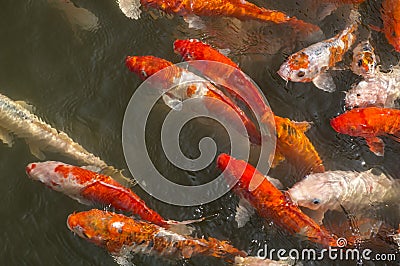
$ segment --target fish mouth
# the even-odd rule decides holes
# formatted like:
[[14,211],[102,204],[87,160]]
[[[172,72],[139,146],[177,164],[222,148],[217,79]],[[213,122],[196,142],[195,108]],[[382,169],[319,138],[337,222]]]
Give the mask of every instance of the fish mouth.
[[330,124],[331,126],[335,131],[339,132],[339,127],[337,118],[333,118],[330,120]]
[[27,174],[28,175],[30,176],[31,171],[38,165],[35,163],[31,163],[27,165],[25,169]]

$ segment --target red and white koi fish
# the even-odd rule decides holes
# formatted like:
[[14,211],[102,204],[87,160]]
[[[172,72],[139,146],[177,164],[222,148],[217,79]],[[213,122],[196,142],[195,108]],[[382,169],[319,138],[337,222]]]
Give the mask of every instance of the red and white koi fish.
[[350,16],[350,25],[337,35],[329,39],[316,43],[293,54],[281,65],[278,73],[285,81],[302,82],[313,82],[316,87],[327,92],[333,92],[336,88],[336,86],[331,75],[325,71],[334,66],[343,59],[343,55],[347,52],[355,41],[356,38],[355,33],[358,27],[358,11],[352,10]]
[[56,191],[61,192],[83,204],[89,204],[95,202],[112,206],[117,209],[129,212],[140,217],[142,219],[166,228],[172,225],[181,225],[183,231],[185,222],[179,222],[167,220],[163,218],[155,211],[148,207],[142,199],[131,190],[124,187],[112,178],[83,168],[53,161],[30,163],[26,168],[26,172],[29,177],[34,180],[39,181]]
[[[269,125],[276,126],[277,142],[276,152],[272,168],[285,159],[296,166],[298,168],[302,168],[301,173],[319,172],[323,172],[324,168],[321,160],[316,150],[309,139],[305,134],[310,125],[308,122],[296,122],[274,115],[269,107],[264,102],[263,97],[253,83],[249,81],[245,75],[241,75],[242,71],[233,73],[239,84],[244,84],[244,89],[240,94],[245,94],[247,99],[243,99],[239,96],[236,88],[225,88],[229,93],[242,102],[251,101],[254,105],[254,110],[262,115],[261,122]],[[237,65],[227,57],[208,45],[198,40],[191,39],[189,40],[176,40],[174,43],[174,50],[178,53],[186,60],[204,60],[215,61],[229,65],[240,70],[239,66]],[[221,77],[227,77],[230,73],[222,73],[216,69],[203,67],[201,70],[206,76],[213,80],[217,80]]]
[[317,212],[318,216],[317,220],[322,221],[325,211],[332,210],[342,211],[342,208],[354,214],[359,214],[366,210],[370,211],[369,207],[373,204],[383,203],[397,198],[400,183],[399,183],[382,173],[378,175],[373,174],[371,170],[363,172],[347,171],[327,171],[323,173],[316,173],[308,175],[301,181],[297,183],[290,189],[287,192],[293,202],[300,206],[309,208]]
[[247,254],[230,245],[227,241],[222,241],[209,237],[208,239],[191,237],[178,234],[151,223],[143,221],[138,221],[120,214],[93,209],[89,211],[75,213],[68,216],[67,223],[68,228],[82,238],[107,249],[113,255],[123,259],[127,257],[132,253],[156,255],[172,259],[187,259],[197,255],[209,256],[223,259],[229,262],[233,262],[236,256],[246,257]]
[[252,166],[241,160],[237,160],[226,154],[220,154],[217,160],[217,166],[221,169],[228,180],[235,179],[239,179],[234,187],[234,191],[240,195],[243,199],[247,200],[260,216],[266,219],[271,220],[280,227],[290,233],[303,235],[309,240],[327,246],[337,246],[336,242],[337,238],[315,222],[300,210],[299,207],[286,198],[284,194],[270,183],[266,177],[259,172]]
[[176,79],[180,80],[184,79],[189,81],[192,80],[202,80],[202,82],[191,83],[191,85],[183,85],[183,93],[166,92],[167,97],[163,98],[167,105],[173,108],[175,107],[169,103],[175,103],[190,98],[210,97],[222,101],[230,107],[225,110],[216,110],[212,104],[207,105],[207,108],[213,111],[220,113],[229,119],[229,116],[232,110],[239,116],[249,135],[251,142],[258,145],[261,143],[261,137],[260,133],[255,125],[239,107],[234,103],[226,95],[207,80],[198,76],[193,73],[173,65],[173,63],[163,59],[152,56],[128,56],[126,60],[126,65],[130,70],[138,75],[143,79],[146,79],[157,72],[167,67],[170,67],[166,77],[158,77],[156,82],[169,83],[173,82]]
[[384,156],[384,145],[383,140],[378,136],[388,136],[400,143],[400,110],[387,108],[369,107],[365,108],[355,108],[342,114],[335,118],[331,119],[330,123],[334,130],[340,133],[352,136],[364,137],[371,151],[375,153],[376,156]]
[[[195,39],[190,39],[186,40],[176,40],[174,43],[174,51],[182,56],[185,61],[198,60],[203,60],[214,61],[228,65],[239,70],[226,73],[226,68],[222,69],[215,67],[211,67],[207,65],[200,69],[208,78],[221,84],[224,84],[219,79],[225,79],[228,77],[237,81],[244,89],[240,92],[236,87],[225,88],[232,97],[236,98],[248,106],[247,102],[251,102],[253,111],[263,115],[266,112],[271,112],[270,107],[265,104],[264,97],[260,94],[259,90],[243,73],[237,64],[227,57],[209,45]],[[197,63],[195,67],[201,67]],[[242,96],[241,95],[245,96],[245,100]]]
[[263,22],[271,22],[279,24],[286,23],[298,30],[307,34],[321,31],[318,26],[305,22],[294,17],[290,17],[286,14],[282,12],[259,7],[251,3],[244,0],[213,0],[209,1],[195,0],[139,0],[130,0],[131,4],[129,5],[127,0],[119,1],[120,7],[124,7],[121,10],[129,17],[137,19],[140,15],[140,11],[137,11],[140,5],[146,8],[153,8],[161,10],[168,14],[174,14],[188,18],[196,16],[220,16],[233,17],[242,20],[257,20]]

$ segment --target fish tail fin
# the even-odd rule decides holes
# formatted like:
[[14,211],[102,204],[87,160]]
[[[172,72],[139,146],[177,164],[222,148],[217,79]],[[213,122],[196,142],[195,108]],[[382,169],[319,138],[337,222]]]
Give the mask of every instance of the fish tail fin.
[[115,169],[115,168],[111,166],[108,166],[103,168],[98,171],[94,171],[97,172],[103,175],[109,176],[111,177],[122,185],[126,187],[132,187],[136,185],[137,183],[134,179],[126,177],[122,172],[122,170]]
[[190,235],[194,230],[194,229],[191,225],[191,224],[201,222],[205,220],[207,218],[205,217],[202,218],[182,221],[168,220],[166,222],[168,225],[168,229],[176,233],[184,235]]
[[[233,265],[240,266],[250,266],[271,265],[295,265],[296,261],[292,258],[289,257],[281,259],[280,261],[277,261],[262,257],[250,256],[245,257],[237,256],[236,255],[235,260]],[[269,254],[265,254],[266,256]]]
[[125,16],[132,19],[136,19],[136,20],[140,18],[141,11],[140,8],[141,5],[140,0],[117,0],[117,2],[121,11],[123,12]]
[[324,35],[321,29],[316,25],[300,20],[295,17],[291,17],[288,23],[293,29],[294,30],[296,35],[297,35],[303,39],[305,38],[309,41],[316,41],[323,38],[325,36]]

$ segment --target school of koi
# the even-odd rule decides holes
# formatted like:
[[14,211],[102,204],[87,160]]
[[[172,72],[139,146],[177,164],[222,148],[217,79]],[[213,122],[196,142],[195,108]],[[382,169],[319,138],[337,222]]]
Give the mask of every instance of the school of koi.
[[[376,174],[371,170],[363,172],[348,170],[327,170],[312,140],[305,134],[312,124],[305,121],[296,121],[274,114],[270,117],[270,107],[264,103],[263,97],[245,75],[238,78],[250,93],[250,99],[241,99],[239,94],[232,88],[221,88],[215,83],[221,75],[217,69],[202,69],[203,78],[164,59],[149,55],[143,56],[126,56],[125,66],[143,80],[168,67],[171,71],[161,80],[152,80],[161,83],[184,77],[196,77],[205,81],[179,87],[182,91],[167,94],[163,99],[165,104],[174,109],[177,100],[208,97],[220,100],[231,108],[222,114],[229,120],[231,115],[237,115],[245,127],[252,145],[260,145],[261,132],[241,107],[249,100],[255,104],[256,112],[263,114],[261,122],[276,128],[277,143],[272,169],[285,161],[296,168],[297,181],[291,188],[284,191],[277,187],[280,182],[264,175],[248,163],[224,153],[218,156],[216,163],[227,179],[234,178],[239,180],[232,190],[241,198],[235,218],[239,228],[244,225],[253,211],[267,223],[272,222],[286,234],[325,247],[338,247],[338,233],[327,229],[325,215],[329,211],[344,212],[355,219],[349,219],[356,228],[364,223],[375,224],[366,214],[375,205],[393,202],[398,205],[400,182],[384,173]],[[68,228],[80,237],[105,248],[114,256],[127,259],[133,253],[157,255],[171,260],[188,259],[196,255],[209,256],[240,265],[269,265],[291,263],[282,261],[258,260],[254,256],[233,246],[230,242],[210,237],[206,238],[190,236],[192,229],[191,225],[208,219],[180,221],[166,219],[145,204],[140,197],[114,177],[115,172],[106,173],[107,164],[87,151],[63,133],[52,128],[28,110],[26,106],[2,96],[0,100],[0,139],[11,147],[13,135],[26,139],[34,155],[41,159],[44,145],[57,147],[62,145],[62,149],[52,149],[76,159],[76,163],[87,163],[91,166],[80,167],[53,161],[30,163],[25,170],[29,177],[84,204],[103,203],[135,217],[95,209],[70,215],[67,222]],[[348,110],[330,120],[330,125],[338,133],[365,139],[366,144],[376,156],[384,156],[385,146],[382,135],[400,143],[400,112],[396,101],[400,96],[400,83],[399,66],[394,66],[390,71],[382,71],[370,39],[357,40],[357,35],[362,18],[357,9],[366,1],[330,1],[335,7],[347,4],[350,10],[346,27],[335,36],[315,43],[289,56],[275,73],[287,82],[311,82],[318,88],[328,93],[336,91],[335,81],[330,74],[336,66],[354,46],[352,62],[345,67],[364,79],[346,92],[345,106]],[[166,13],[181,16],[191,20],[204,16],[225,16],[240,19],[290,25],[296,33],[306,35],[321,31],[319,27],[281,12],[260,7],[248,2],[236,0],[210,1],[186,0],[139,0],[133,1],[118,1],[123,12],[133,18],[138,18],[140,6],[158,9]],[[172,49],[186,61],[197,60],[217,61],[241,70],[236,63],[213,47],[197,39],[175,40]],[[400,0],[383,0],[381,11],[383,30],[371,25],[371,30],[381,30],[396,51],[400,53]],[[349,246],[353,247],[374,237],[371,227],[357,233],[351,232],[346,236]],[[389,225],[385,225],[387,245],[395,243],[400,247],[398,234],[400,229]],[[253,180],[259,180],[257,187],[252,187]],[[207,106],[211,111],[214,106]]]

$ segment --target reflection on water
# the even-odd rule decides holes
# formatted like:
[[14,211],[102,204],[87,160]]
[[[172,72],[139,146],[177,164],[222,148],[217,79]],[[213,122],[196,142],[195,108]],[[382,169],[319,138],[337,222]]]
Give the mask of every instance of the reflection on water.
[[[206,19],[204,30],[189,29],[183,19],[159,17],[155,20],[144,11],[139,20],[130,20],[123,15],[115,1],[74,1],[68,4],[61,0],[21,1],[2,0],[0,32],[2,39],[0,43],[0,92],[15,100],[24,100],[36,107],[36,113],[56,128],[64,131],[87,149],[118,168],[127,169],[121,146],[121,132],[123,115],[130,97],[141,82],[124,67],[125,55],[153,55],[177,62],[182,59],[173,53],[172,44],[176,38],[200,38],[222,49],[230,49],[229,56],[258,83],[276,114],[299,121],[312,121],[313,125],[307,134],[324,160],[327,169],[364,170],[375,167],[398,179],[400,171],[399,159],[400,145],[386,138],[385,157],[375,157],[362,140],[337,134],[330,128],[329,119],[343,111],[344,92],[358,79],[349,71],[336,71],[333,77],[340,91],[330,94],[318,90],[311,84],[284,83],[275,73],[287,55],[313,41],[290,37],[284,26],[264,25],[258,22],[241,22],[234,19]],[[23,141],[18,138],[12,148],[0,145],[0,203],[0,240],[0,265],[113,265],[113,260],[104,250],[82,240],[70,233],[65,224],[68,214],[89,208],[26,178],[24,170],[28,163],[36,161]],[[300,242],[254,216],[243,228],[237,229],[233,220],[238,198],[229,192],[219,200],[203,206],[188,208],[167,205],[152,198],[137,186],[133,189],[153,208],[166,218],[181,220],[210,216],[208,220],[195,226],[197,236],[211,236],[221,239],[228,239],[236,246],[254,255],[266,242],[278,249],[310,246],[308,242]],[[399,61],[399,55],[389,46],[381,33],[371,32],[372,43],[385,69]],[[319,22],[319,18],[303,10],[305,5],[295,1],[273,1],[270,6],[311,22]],[[340,11],[321,21],[321,27],[327,37],[334,36],[345,24],[345,17]],[[363,30],[369,23],[380,26],[379,13],[380,1],[368,1],[362,6]],[[371,211],[372,215],[382,219],[393,227],[399,224],[398,205],[394,204]],[[284,164],[270,172],[270,176],[279,177],[284,185],[291,186],[295,176],[290,167]],[[181,173],[176,177],[184,183],[208,181],[209,175],[215,174],[215,169],[198,173]],[[165,156],[154,141],[154,147],[149,147],[159,168],[173,176],[176,171],[164,160]],[[198,257],[188,261],[172,262],[171,265],[221,265],[221,260]],[[164,260],[150,256],[135,256],[132,262],[138,265],[166,265]],[[348,227],[347,220],[339,218],[342,214],[328,213],[328,228]],[[198,149],[194,140],[188,142],[182,141],[183,151],[191,156],[196,156]],[[199,134],[213,134],[208,130],[201,131],[198,124],[188,125],[189,130],[195,127]],[[56,155],[50,155],[52,160],[63,159]],[[268,5],[262,1],[254,1],[260,5]],[[228,147],[218,147],[220,152]]]

